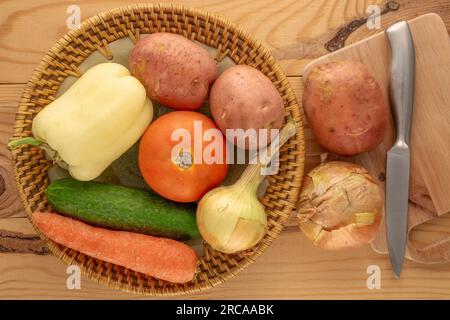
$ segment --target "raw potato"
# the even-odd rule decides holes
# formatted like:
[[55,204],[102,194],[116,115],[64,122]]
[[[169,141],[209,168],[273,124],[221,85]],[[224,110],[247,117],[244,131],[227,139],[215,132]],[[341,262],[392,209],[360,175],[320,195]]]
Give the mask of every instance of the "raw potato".
[[[279,129],[282,127],[284,116],[284,106],[283,101],[279,93],[273,84],[263,73],[252,67],[244,65],[239,65],[227,69],[214,83],[211,90],[210,99],[210,104],[211,112],[218,127],[226,134],[226,129],[241,129],[245,130],[253,128],[257,131],[259,137],[259,129]],[[242,148],[250,149],[254,149],[258,147],[258,142],[246,139],[245,142],[234,137],[233,143]],[[266,141],[270,143],[270,130]],[[260,147],[264,147],[268,143],[261,143]]]
[[330,151],[343,155],[353,155],[374,149],[383,139],[388,122],[388,111],[379,85],[363,64],[350,60],[346,61],[330,62],[315,67],[310,72],[306,80],[303,96],[303,104],[308,122],[318,142]]
[[140,40],[131,52],[129,62],[131,73],[141,81],[145,87],[150,98],[168,107],[178,110],[195,110],[201,107],[207,99],[210,86],[217,76],[216,64],[213,58],[205,49],[180,35],[168,33],[154,33]]

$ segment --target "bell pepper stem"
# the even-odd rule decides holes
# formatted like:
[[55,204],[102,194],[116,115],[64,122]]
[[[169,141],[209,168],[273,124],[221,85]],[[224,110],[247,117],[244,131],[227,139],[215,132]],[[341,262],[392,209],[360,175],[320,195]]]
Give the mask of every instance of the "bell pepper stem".
[[29,145],[36,146],[40,146],[45,143],[44,142],[33,137],[23,137],[25,138],[21,138],[15,139],[9,142],[7,146],[10,150],[13,150],[22,145]]
[[7,146],[10,150],[13,150],[22,145],[30,145],[40,147],[47,155],[51,160],[55,161],[58,165],[64,169],[68,169],[68,164],[63,160],[62,160],[57,151],[53,149],[47,144],[43,141],[35,138],[33,137],[23,137],[25,138],[21,138],[15,139],[9,142]]

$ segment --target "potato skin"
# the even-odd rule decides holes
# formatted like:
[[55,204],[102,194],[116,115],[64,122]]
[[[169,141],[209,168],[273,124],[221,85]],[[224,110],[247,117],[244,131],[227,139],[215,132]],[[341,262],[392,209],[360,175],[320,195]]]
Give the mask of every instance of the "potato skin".
[[217,76],[216,64],[213,58],[205,49],[182,36],[170,33],[154,33],[138,41],[131,53],[129,59],[130,72],[143,83],[149,97],[168,107],[178,110],[195,110],[201,107],[207,99],[210,86]]
[[383,97],[382,92],[378,83],[361,62],[347,60],[326,63],[315,67],[310,72],[306,80],[303,96],[303,104],[308,122],[318,142],[332,152],[343,155],[354,155],[374,149],[383,139],[388,122],[388,109]]
[[[259,133],[259,129],[280,129],[282,126],[284,118],[284,103],[278,91],[271,81],[260,71],[252,67],[245,65],[239,65],[226,69],[213,84],[210,95],[210,106],[211,112],[216,123],[225,135],[227,129],[241,129],[246,130],[252,128]],[[253,149],[266,146],[262,144],[259,147],[259,142],[250,143],[246,141],[245,145],[239,145],[236,138],[232,142],[242,148]],[[270,130],[267,139],[267,143],[270,142]]]

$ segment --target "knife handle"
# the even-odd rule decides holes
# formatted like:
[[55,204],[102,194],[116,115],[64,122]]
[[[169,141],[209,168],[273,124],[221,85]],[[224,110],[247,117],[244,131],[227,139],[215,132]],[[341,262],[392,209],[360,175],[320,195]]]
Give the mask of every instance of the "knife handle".
[[414,46],[412,36],[407,22],[403,21],[393,25],[386,30],[387,38],[388,36],[391,51],[390,84],[390,95],[396,126],[397,136],[395,144],[397,145],[410,144],[410,136],[412,117],[414,94],[415,64],[415,57]]

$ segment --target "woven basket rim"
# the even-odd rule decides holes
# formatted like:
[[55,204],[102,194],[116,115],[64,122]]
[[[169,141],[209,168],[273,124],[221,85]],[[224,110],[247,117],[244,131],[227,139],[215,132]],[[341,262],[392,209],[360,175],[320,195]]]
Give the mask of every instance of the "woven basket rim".
[[[132,12],[143,9],[178,10],[190,15],[202,18],[206,21],[212,21],[219,26],[226,27],[232,33],[249,40],[249,44],[261,51],[265,59],[268,60],[275,73],[279,74],[281,79],[288,79],[269,51],[256,40],[246,31],[222,16],[199,9],[186,7],[180,4],[166,3],[139,3],[105,10],[84,20],[79,27],[71,30],[61,37],[45,54],[33,72],[31,77],[26,84],[19,103],[19,108],[30,103],[30,96],[36,86],[34,81],[40,78],[48,65],[47,60],[52,60],[54,52],[60,52],[67,43],[69,37],[75,37],[85,30],[96,24],[96,19],[107,19],[117,13]],[[32,209],[28,204],[28,199],[23,190],[19,171],[16,165],[16,156],[18,152],[17,150],[13,152],[13,164],[16,183],[19,195],[31,223],[52,254],[65,263],[78,265],[85,276],[111,288],[131,293],[157,297],[166,296],[176,296],[201,292],[214,287],[228,280],[243,270],[256,260],[271,244],[275,238],[279,236],[287,221],[282,222],[279,230],[275,230],[275,235],[269,237],[269,241],[262,241],[254,250],[251,255],[242,260],[238,265],[224,275],[218,275],[205,285],[176,291],[166,290],[157,290],[146,287],[142,290],[135,286],[121,282],[114,282],[101,275],[97,275],[85,264],[74,263],[74,258],[65,254],[68,248],[61,249],[52,241],[47,238],[31,220]],[[299,116],[296,120],[298,124],[297,136],[301,139],[299,149],[301,160],[299,165],[296,184],[299,190],[304,171],[305,150],[304,127],[301,112],[301,107],[298,103],[290,83],[288,81],[286,91],[293,96],[295,101],[294,106],[298,107]],[[21,128],[19,110],[15,120],[13,137],[19,137]],[[294,210],[297,199],[286,201],[290,211]],[[92,50],[87,56],[91,54],[96,50]]]

